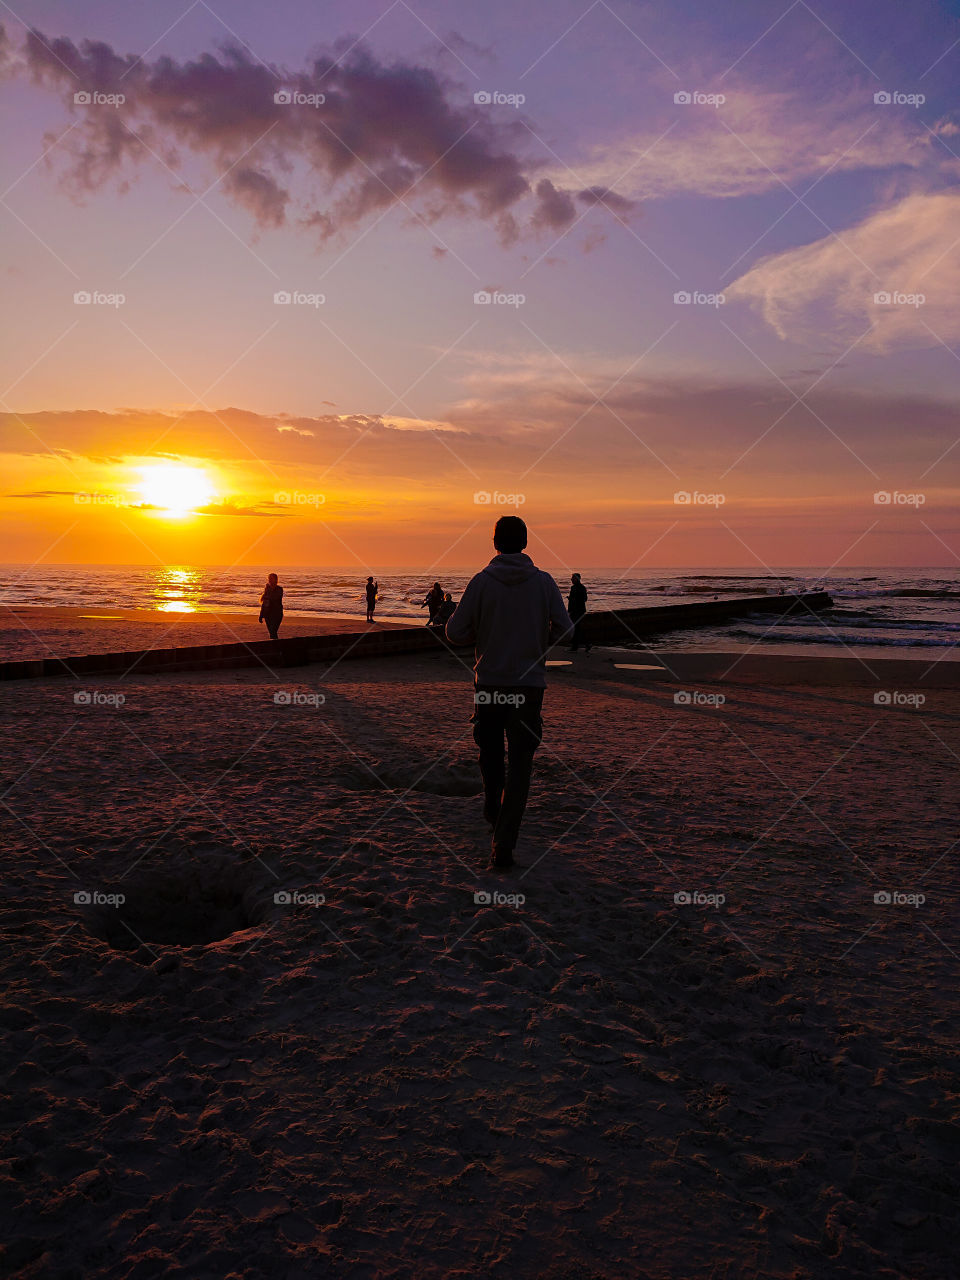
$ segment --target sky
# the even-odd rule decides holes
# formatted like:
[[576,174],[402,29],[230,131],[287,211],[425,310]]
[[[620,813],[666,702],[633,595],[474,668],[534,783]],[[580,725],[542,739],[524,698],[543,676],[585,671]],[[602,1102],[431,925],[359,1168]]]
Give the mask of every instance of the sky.
[[148,6],[38,0],[1,10],[3,344],[0,350],[0,529],[8,561],[324,565],[468,565],[489,555],[493,519],[517,511],[529,522],[532,554],[546,566],[955,566],[959,561],[960,373],[960,8],[957,4],[834,3],[457,3],[156,0]]

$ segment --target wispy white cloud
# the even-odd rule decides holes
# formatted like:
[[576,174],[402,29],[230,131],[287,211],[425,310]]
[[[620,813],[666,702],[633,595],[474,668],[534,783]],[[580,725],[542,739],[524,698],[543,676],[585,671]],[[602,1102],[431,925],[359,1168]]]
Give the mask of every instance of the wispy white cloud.
[[930,194],[914,194],[865,218],[858,224],[804,246],[764,258],[725,290],[728,299],[748,301],[784,340],[849,342],[869,328],[862,345],[882,351],[897,346],[924,346],[960,341],[960,310],[955,302],[960,291],[960,191],[951,190]]
[[[834,171],[883,170],[901,166],[916,169],[932,162],[949,160],[913,109],[874,104],[872,89],[862,85],[812,100],[810,94],[752,86],[724,88],[725,102],[718,106],[673,103],[671,92],[652,124],[621,139],[592,146],[581,162],[570,162],[578,181],[586,184],[612,184],[617,191],[632,198],[649,199],[688,194],[725,198],[757,194]],[[559,170],[547,176],[570,183],[569,170]],[[675,126],[658,142],[672,120]]]

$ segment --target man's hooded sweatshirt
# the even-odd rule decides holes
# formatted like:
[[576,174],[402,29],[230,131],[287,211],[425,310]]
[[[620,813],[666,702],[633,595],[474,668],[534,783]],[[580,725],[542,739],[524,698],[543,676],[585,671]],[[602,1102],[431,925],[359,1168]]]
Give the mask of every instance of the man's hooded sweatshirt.
[[497,554],[483,570],[472,578],[446,627],[447,638],[456,645],[475,643],[475,679],[479,685],[545,687],[545,657],[551,638],[551,622],[560,634],[571,631],[572,625],[557,584],[550,575],[536,567],[528,555],[519,552]]

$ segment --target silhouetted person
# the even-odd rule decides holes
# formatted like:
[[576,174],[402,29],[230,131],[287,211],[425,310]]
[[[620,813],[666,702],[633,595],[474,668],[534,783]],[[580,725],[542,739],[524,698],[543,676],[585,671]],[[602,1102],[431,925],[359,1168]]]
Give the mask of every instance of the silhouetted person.
[[429,611],[429,616],[428,625],[434,625],[437,613],[443,603],[444,597],[444,593],[440,583],[436,581],[433,586],[419,607],[427,606]]
[[587,590],[581,581],[581,575],[574,572],[571,576],[571,586],[568,598],[567,610],[570,618],[574,625],[571,642],[571,651],[576,652],[581,644],[585,644],[586,653],[590,651],[591,646],[589,640],[585,640],[583,636],[583,619],[587,612],[586,605],[588,595]]
[[474,734],[484,786],[484,815],[492,827],[492,867],[510,868],[528,795],[534,754],[542,739],[541,709],[545,686],[545,656],[552,638],[569,632],[572,627],[554,578],[537,568],[526,553],[527,531],[524,521],[515,515],[499,518],[493,535],[496,554],[484,570],[472,578],[445,629],[451,644],[475,644]]
[[451,592],[444,593],[442,601],[437,609],[432,621],[432,625],[437,628],[442,630],[455,611],[456,606],[452,599]]
[[374,580],[372,576],[368,576],[365,587],[366,607],[366,621],[369,623],[374,621],[374,612],[376,604],[379,584]]
[[278,631],[283,619],[283,587],[279,585],[277,573],[270,573],[260,598],[260,612],[258,621],[266,624],[270,638],[274,640],[278,639]]

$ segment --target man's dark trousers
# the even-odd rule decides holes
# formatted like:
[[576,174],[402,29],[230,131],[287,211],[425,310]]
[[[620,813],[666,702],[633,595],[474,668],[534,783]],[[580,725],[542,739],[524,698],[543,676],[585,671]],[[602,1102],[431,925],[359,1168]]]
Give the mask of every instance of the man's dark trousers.
[[512,852],[515,847],[528,796],[534,755],[542,739],[542,705],[544,689],[530,686],[497,686],[479,685],[475,688],[474,739],[479,749],[479,761],[484,784],[485,811],[494,824],[493,843],[496,850]]

